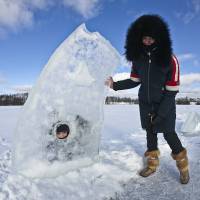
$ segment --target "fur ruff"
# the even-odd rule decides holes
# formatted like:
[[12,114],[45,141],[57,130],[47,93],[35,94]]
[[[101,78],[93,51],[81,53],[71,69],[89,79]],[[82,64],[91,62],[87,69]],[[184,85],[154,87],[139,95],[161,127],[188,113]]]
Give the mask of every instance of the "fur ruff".
[[171,64],[172,48],[172,42],[170,36],[170,32],[167,24],[160,16],[156,15],[144,15],[140,17],[137,20],[131,24],[127,32],[125,47],[125,54],[128,61],[137,61],[140,57],[143,51],[143,49],[142,40],[143,36],[150,36],[154,38],[156,42],[157,47],[156,56],[156,60],[157,64],[162,65],[168,66]]

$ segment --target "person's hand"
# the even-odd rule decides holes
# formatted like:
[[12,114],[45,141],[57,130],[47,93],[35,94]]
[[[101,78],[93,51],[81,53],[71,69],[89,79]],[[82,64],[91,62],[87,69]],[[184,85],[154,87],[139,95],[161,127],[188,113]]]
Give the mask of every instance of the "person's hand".
[[158,115],[154,114],[152,114],[151,119],[151,124],[154,125],[158,124],[164,119]]
[[149,113],[148,115],[148,119],[147,128],[148,130],[152,130],[152,127],[160,123],[162,123],[160,122],[164,119],[163,118],[159,116],[154,113]]
[[113,88],[113,82],[114,82],[112,77],[111,76],[107,78],[105,82],[105,85],[111,88],[112,90]]

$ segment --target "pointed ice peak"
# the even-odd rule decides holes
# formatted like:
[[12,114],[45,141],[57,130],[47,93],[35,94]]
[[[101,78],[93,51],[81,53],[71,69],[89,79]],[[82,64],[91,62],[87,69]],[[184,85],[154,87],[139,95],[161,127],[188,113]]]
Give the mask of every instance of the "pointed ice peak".
[[74,32],[81,32],[82,31],[83,32],[90,33],[87,29],[85,23],[83,23],[77,27]]
[[77,27],[74,32],[75,33],[79,35],[83,35],[81,34],[86,35],[87,35],[94,36],[92,35],[96,36],[97,34],[97,32],[90,32],[87,28],[85,23],[83,23]]
[[89,31],[88,30],[86,27],[86,25],[87,24],[83,23],[78,27],[77,28],[76,30],[81,30],[87,33],[92,33]]
[[96,39],[101,41],[102,42],[106,45],[110,45],[111,49],[112,48],[114,54],[115,52],[116,56],[120,57],[119,53],[117,52],[115,48],[113,48],[110,42],[103,37],[100,33],[96,31],[94,32],[90,32],[87,28],[85,23],[81,23],[83,24],[79,25],[71,35],[73,35],[74,32],[77,38],[78,37],[79,39],[79,37],[83,38],[84,37],[89,38],[95,40],[96,40]]

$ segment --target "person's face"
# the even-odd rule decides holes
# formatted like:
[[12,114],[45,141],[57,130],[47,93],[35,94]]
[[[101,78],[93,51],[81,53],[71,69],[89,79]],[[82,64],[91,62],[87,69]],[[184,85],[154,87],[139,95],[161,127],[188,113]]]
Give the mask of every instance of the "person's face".
[[57,138],[62,139],[66,138],[68,135],[68,133],[66,132],[57,132],[56,134]]
[[142,39],[142,43],[147,46],[148,46],[152,45],[155,41],[156,40],[149,36],[144,36]]

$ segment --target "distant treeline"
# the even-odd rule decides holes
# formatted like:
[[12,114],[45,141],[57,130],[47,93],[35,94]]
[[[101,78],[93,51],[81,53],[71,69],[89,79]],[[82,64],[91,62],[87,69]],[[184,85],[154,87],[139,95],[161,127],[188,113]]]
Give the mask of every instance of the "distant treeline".
[[[106,99],[105,103],[108,104],[118,104],[122,103],[131,104],[138,104],[139,102],[137,98],[135,99],[128,97],[122,97],[108,96]],[[192,105],[190,104],[200,105],[200,98],[193,98],[184,97],[180,98],[177,98],[176,100],[176,104],[181,105]]]
[[122,97],[108,96],[107,98],[106,96],[105,104],[117,104],[121,103],[132,104],[136,104],[140,103],[138,101],[138,99],[134,99],[129,97]]
[[0,95],[0,106],[4,106],[15,105],[23,105],[25,102],[28,96],[28,93],[24,93],[22,94],[16,94],[4,95]]
[[[0,106],[17,105],[24,105],[25,102],[28,97],[28,93],[21,93],[19,94],[1,95],[0,96]],[[138,104],[138,99],[136,98],[124,97],[108,96],[105,101],[105,104]],[[186,97],[182,98],[177,98],[176,100],[176,104],[181,105],[189,105],[191,104],[200,105],[200,98],[191,98]]]
[[191,104],[200,105],[200,98],[191,98],[186,97],[182,98],[177,98],[176,100],[176,104],[181,105],[190,105]]

